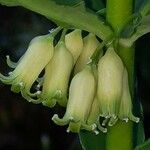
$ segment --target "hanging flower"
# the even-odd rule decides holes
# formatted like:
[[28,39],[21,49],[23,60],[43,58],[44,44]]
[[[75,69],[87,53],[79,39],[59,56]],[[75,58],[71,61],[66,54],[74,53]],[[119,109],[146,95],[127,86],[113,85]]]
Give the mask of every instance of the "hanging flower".
[[80,56],[79,57],[76,63],[75,68],[74,70],[75,74],[79,72],[84,68],[86,64],[90,62],[90,58],[100,43],[96,38],[96,36],[94,34],[90,33],[83,39],[83,49]]
[[[8,76],[3,76],[5,75],[0,74],[0,79],[3,83],[12,85],[11,86],[11,90],[14,92],[18,92],[17,93],[21,91],[22,95],[28,100],[31,101],[30,97],[33,96],[35,96],[35,94],[30,93],[30,90],[33,84],[36,80],[41,72],[48,63],[53,55],[53,38],[52,36],[48,34],[48,35],[39,36],[34,38],[30,43],[28,48],[25,54],[20,59],[18,62],[19,63],[14,63],[11,61],[10,60],[8,56],[7,57],[7,61],[10,65],[12,68],[16,66],[15,70]],[[35,93],[38,94],[39,94],[39,92]]]
[[120,107],[119,112],[119,117],[121,120],[125,120],[127,123],[129,119],[137,123],[139,122],[139,118],[135,117],[132,113],[132,102],[130,93],[129,89],[128,78],[128,74],[126,69],[124,69],[123,80],[123,91],[121,99]]
[[42,92],[40,96],[41,102],[42,100],[43,105],[50,107],[53,107],[56,103],[57,102],[62,106],[66,106],[67,102],[67,96],[68,84],[70,77],[71,72],[73,67],[73,57],[66,47],[64,42],[63,41],[59,41],[55,48],[54,55],[51,60],[48,64],[45,69],[45,73],[43,81],[43,87]]
[[111,118],[111,122],[115,121],[117,117],[119,109],[121,94],[122,96],[122,84],[124,67],[123,63],[119,56],[116,53],[112,47],[109,47],[105,54],[100,60],[98,64],[98,85],[97,94],[100,107],[100,115],[103,117],[107,118]]
[[67,131],[78,132],[81,130],[79,129],[85,129],[90,131],[94,131],[96,126],[94,125],[96,124],[88,125],[87,122],[86,123],[88,117],[93,100],[95,93],[95,81],[91,66],[86,66],[82,71],[75,75],[71,82],[70,88],[69,91],[69,98],[65,115],[64,116],[61,120],[56,113],[52,119],[55,123],[62,126],[62,125],[66,125],[69,124]]
[[74,64],[75,64],[79,56],[80,55],[83,48],[83,42],[81,32],[81,30],[77,29],[75,29],[75,30],[71,32],[65,36],[65,43],[68,50],[70,51],[73,56],[74,60]]

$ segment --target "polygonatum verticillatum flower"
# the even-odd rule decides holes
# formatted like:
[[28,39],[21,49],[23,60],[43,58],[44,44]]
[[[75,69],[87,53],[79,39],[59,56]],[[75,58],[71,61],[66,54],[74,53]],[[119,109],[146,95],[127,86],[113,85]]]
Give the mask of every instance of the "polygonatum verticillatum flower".
[[48,63],[53,55],[54,48],[53,47],[53,38],[52,36],[48,34],[49,35],[40,36],[36,37],[31,41],[27,50],[26,53],[22,56],[17,64],[16,68],[14,70],[9,76],[5,76],[1,74],[0,75],[0,79],[3,83],[12,85],[11,86],[11,89],[12,91],[17,93],[21,91],[22,95],[30,101],[29,97],[35,96],[36,93],[34,94],[31,93],[30,90],[33,84],[36,80],[41,72]]
[[45,73],[43,83],[43,87],[42,92],[40,96],[41,102],[42,100],[43,105],[50,107],[53,107],[56,103],[57,102],[62,106],[66,106],[67,102],[67,93],[70,76],[73,66],[73,57],[69,50],[66,47],[64,41],[59,41],[57,45],[55,47],[54,54],[52,58],[48,64],[45,68]]
[[[21,92],[22,96],[30,102],[37,104],[41,103],[43,106],[54,107],[56,103],[67,108],[63,118],[59,118],[57,114],[54,115],[52,119],[56,124],[63,126],[68,125],[67,131],[78,132],[82,129],[94,132],[96,135],[100,131],[107,132],[107,124],[110,126],[114,125],[118,119],[126,121],[130,120],[135,122],[139,122],[139,118],[135,117],[132,113],[132,98],[129,87],[127,70],[125,66],[112,45],[107,45],[99,42],[99,40],[93,33],[89,33],[83,39],[81,31],[82,30],[76,29],[68,33],[65,29],[61,34],[62,28],[58,28],[58,30],[46,35],[36,37],[31,41],[25,54],[21,57],[17,63],[12,62],[7,55],[7,63],[11,68],[15,68],[13,72],[9,73],[9,76],[0,75],[0,79],[3,83],[11,85],[11,90],[17,93]],[[31,88],[35,87],[35,93],[31,93]],[[43,71],[43,76],[39,78],[39,74]],[[59,33],[62,35],[55,37]]]
[[87,119],[90,111],[90,108],[93,102],[95,93],[95,85],[96,85],[94,76],[91,66],[86,66],[83,70],[75,75],[72,80],[70,85],[69,94],[69,98],[65,115],[64,116],[61,120],[56,113],[52,119],[56,124],[61,125],[65,125],[69,124],[67,131],[78,132],[82,129],[91,130],[89,131],[95,130],[95,124],[88,125],[87,123]]

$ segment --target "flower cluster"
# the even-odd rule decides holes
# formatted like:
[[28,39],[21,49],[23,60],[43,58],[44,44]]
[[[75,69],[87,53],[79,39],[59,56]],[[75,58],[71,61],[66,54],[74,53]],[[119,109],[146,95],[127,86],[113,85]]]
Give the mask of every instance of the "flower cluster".
[[[49,107],[53,107],[57,104],[67,108],[63,118],[60,118],[56,113],[51,119],[57,124],[63,126],[68,124],[67,132],[78,132],[82,129],[92,131],[97,134],[99,130],[103,132],[107,132],[107,124],[110,126],[114,125],[118,119],[124,120],[127,122],[129,119],[135,122],[139,122],[139,118],[135,117],[132,113],[132,103],[128,80],[128,73],[121,59],[114,50],[113,46],[109,46],[104,54],[102,47],[100,48],[101,43],[94,34],[90,33],[83,38],[81,32],[81,30],[77,29],[68,33],[64,32],[59,40],[57,40],[57,44],[54,44],[54,38],[62,29],[58,29],[49,34],[36,37],[31,41],[26,52],[17,63],[12,62],[7,55],[7,64],[15,70],[7,76],[0,74],[0,79],[3,83],[11,85],[11,90],[17,93],[21,92],[22,96],[30,102],[37,104],[41,103],[45,106]],[[36,92],[32,93],[31,89],[36,83]],[[99,56],[94,59],[98,59],[100,61],[93,61],[95,53]],[[39,76],[44,69],[44,73],[43,77],[39,77]]]

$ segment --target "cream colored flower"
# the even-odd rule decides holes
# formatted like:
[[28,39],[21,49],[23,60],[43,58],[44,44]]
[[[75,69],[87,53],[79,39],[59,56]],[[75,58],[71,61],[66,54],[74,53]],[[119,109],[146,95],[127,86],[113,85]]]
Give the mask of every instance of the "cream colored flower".
[[40,96],[40,98],[42,101],[43,105],[50,107],[53,107],[56,103],[57,102],[62,106],[66,106],[67,102],[67,93],[70,76],[73,66],[73,57],[66,47],[64,42],[63,41],[59,41],[55,48],[54,55],[51,60],[48,64],[45,69],[45,73],[43,81],[43,87],[42,92]]
[[109,118],[116,118],[118,114],[121,96],[122,94],[122,88],[123,82],[122,84],[123,79],[123,75],[124,67],[122,60],[120,58],[116,53],[112,47],[109,47],[105,54],[100,60],[98,64],[98,86],[97,93],[98,99],[100,106],[100,114],[102,117]]
[[87,122],[86,123],[88,117],[95,93],[95,81],[93,73],[91,69],[91,66],[86,66],[86,68],[82,70],[82,71],[75,75],[71,82],[69,93],[69,98],[65,115],[64,116],[61,120],[56,113],[52,119],[56,124],[61,125],[65,125],[69,124],[67,131],[78,132],[80,131],[80,129],[92,130],[94,131],[96,126],[95,125],[95,124],[88,125]]
[[18,92],[17,93],[21,91],[22,95],[28,100],[31,101],[30,97],[36,95],[29,92],[33,84],[36,80],[41,72],[48,63],[53,55],[54,48],[53,47],[53,37],[48,34],[48,35],[39,36],[34,38],[30,43],[28,48],[25,54],[20,59],[17,64],[15,62],[12,67],[12,63],[7,55],[7,62],[9,62],[12,68],[13,66],[14,68],[16,64],[16,67],[12,73],[8,76],[3,76],[5,75],[0,74],[0,79],[3,83],[12,85],[11,86],[11,90],[14,92]]

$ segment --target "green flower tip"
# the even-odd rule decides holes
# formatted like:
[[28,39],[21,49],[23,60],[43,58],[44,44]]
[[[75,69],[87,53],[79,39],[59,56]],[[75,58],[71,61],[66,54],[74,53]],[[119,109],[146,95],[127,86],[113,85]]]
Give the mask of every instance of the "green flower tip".
[[41,72],[48,63],[50,60],[53,54],[53,37],[48,37],[51,35],[43,35],[45,36],[40,36],[36,37],[31,41],[27,50],[17,63],[13,62],[9,57],[10,56],[6,56],[7,60],[7,64],[12,68],[15,68],[13,72],[9,73],[9,76],[5,76],[1,74],[0,75],[0,79],[3,83],[11,85],[11,89],[12,91],[17,93],[21,92],[26,99],[28,100],[33,99],[30,97],[34,97],[39,95],[39,91],[35,93],[30,93],[30,90],[33,84],[36,80]]
[[[49,107],[53,106],[55,100],[55,104],[57,101],[60,105],[65,107],[67,103],[67,93],[70,76],[73,66],[73,59],[72,55],[68,50],[66,47],[64,42],[63,41],[59,41],[55,48],[54,54],[51,60],[45,68],[45,73],[43,81],[43,87],[41,95],[41,99],[43,99],[43,103],[44,105]],[[51,104],[52,102],[52,106]]]
[[[79,129],[85,129],[89,131],[95,131],[95,123],[89,125],[87,122],[88,114],[89,116],[90,107],[92,104],[95,92],[95,79],[92,71],[91,66],[86,66],[82,71],[75,75],[71,82],[69,92],[69,100],[68,100],[66,112],[63,118],[61,119],[57,116],[59,115],[54,115],[52,119],[56,124],[61,125],[65,125],[69,124],[67,131],[78,132],[81,130]],[[82,110],[81,108],[82,105]],[[88,93],[87,91],[88,89]],[[85,88],[86,87],[88,88]]]
[[137,123],[139,122],[139,118],[135,117],[132,113],[132,103],[128,82],[128,76],[127,71],[122,62],[120,58],[116,53],[112,47],[110,47],[106,52],[106,53],[100,60],[98,64],[98,82],[97,95],[99,104],[100,116],[104,118],[102,125],[105,126],[107,125],[112,126],[116,123],[118,119],[124,120],[124,121],[128,122],[129,119]]

